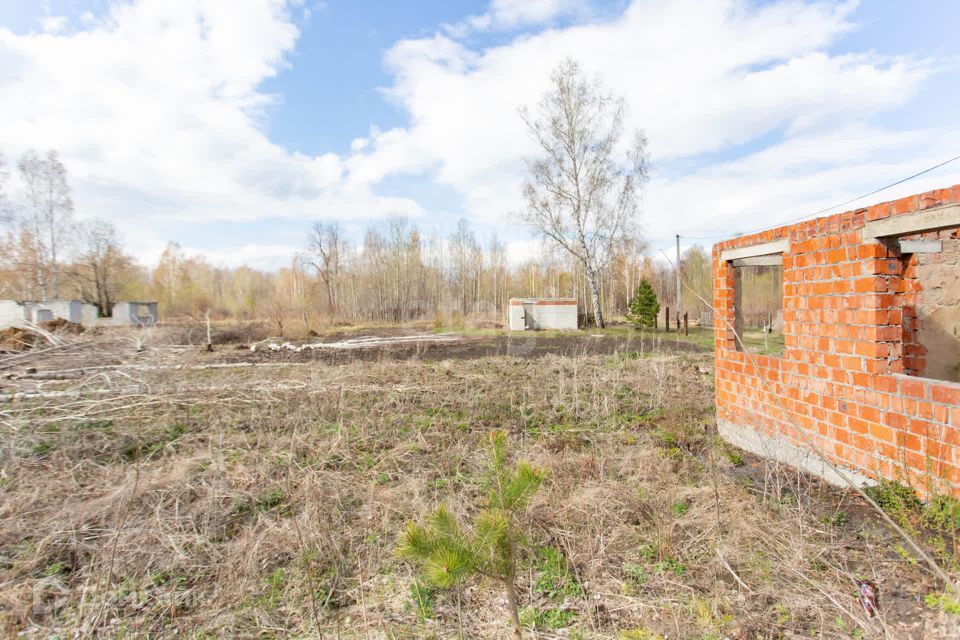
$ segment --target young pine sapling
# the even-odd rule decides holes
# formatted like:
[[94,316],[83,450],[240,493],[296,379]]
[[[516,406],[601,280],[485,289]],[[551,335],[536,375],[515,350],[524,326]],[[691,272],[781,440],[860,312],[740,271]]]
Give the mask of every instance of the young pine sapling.
[[[638,286],[634,295],[629,302],[628,307],[627,319],[636,326],[646,328],[654,328],[660,309],[660,305],[655,292],[650,284],[647,280],[642,280]],[[669,326],[669,318],[667,321]]]
[[488,494],[483,508],[475,517],[470,528],[463,528],[447,508],[440,506],[421,523],[409,523],[398,551],[400,556],[418,565],[426,581],[439,589],[458,587],[466,580],[476,576],[485,577],[499,582],[506,591],[515,637],[521,638],[521,630],[516,585],[516,570],[518,550],[522,543],[519,520],[525,507],[544,479],[543,471],[523,462],[512,467],[507,464],[507,437],[503,431],[494,431],[490,433],[491,459]]

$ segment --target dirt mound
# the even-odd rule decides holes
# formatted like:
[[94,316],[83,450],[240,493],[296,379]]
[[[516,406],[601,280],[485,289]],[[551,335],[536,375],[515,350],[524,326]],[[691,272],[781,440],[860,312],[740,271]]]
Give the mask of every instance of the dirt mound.
[[41,322],[39,326],[47,331],[53,332],[78,334],[84,332],[85,328],[80,324],[71,322],[61,318],[57,318],[52,320]]
[[270,335],[269,329],[265,324],[253,322],[251,323],[243,323],[215,329],[211,338],[213,344],[218,345],[246,343],[259,341],[267,339]]
[[[22,352],[34,348],[39,340],[44,340],[37,332],[25,327],[10,327],[0,331],[0,352]],[[39,323],[39,328],[48,333],[67,334],[78,334],[86,331],[82,325],[62,319],[55,319]]]
[[0,331],[0,352],[21,352],[33,348],[36,337],[34,333],[18,327],[11,327]]

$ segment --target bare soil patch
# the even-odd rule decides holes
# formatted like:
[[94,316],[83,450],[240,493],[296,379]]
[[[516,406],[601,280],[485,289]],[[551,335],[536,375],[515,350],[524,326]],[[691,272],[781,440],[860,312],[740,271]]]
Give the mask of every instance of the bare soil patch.
[[[382,340],[365,348],[327,348],[304,349],[298,352],[287,349],[273,351],[264,345],[251,352],[247,345],[238,345],[234,353],[221,356],[223,361],[272,361],[343,363],[354,361],[402,360],[411,359],[433,361],[451,359],[462,360],[502,356],[530,359],[553,355],[573,357],[588,355],[627,353],[706,353],[706,349],[693,343],[664,339],[603,335],[596,338],[587,331],[568,334],[539,334],[535,332],[511,334],[477,335],[450,334],[450,340],[436,341],[437,334],[412,331],[403,333],[383,331],[379,332],[344,332],[314,341],[295,341],[294,345],[325,343],[335,345],[360,338],[374,337]],[[284,341],[271,340],[264,344],[280,344]],[[390,341],[394,337],[403,337],[403,341]]]

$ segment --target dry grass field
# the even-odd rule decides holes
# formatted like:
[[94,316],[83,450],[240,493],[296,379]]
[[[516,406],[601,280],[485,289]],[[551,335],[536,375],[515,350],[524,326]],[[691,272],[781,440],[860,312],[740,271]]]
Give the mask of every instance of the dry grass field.
[[[547,471],[547,479],[522,517],[526,538],[518,583],[526,638],[662,638],[956,638],[959,618],[937,583],[858,497],[737,451],[718,440],[714,424],[710,353],[628,341],[608,350],[585,333],[580,347],[550,353],[545,347],[458,355],[433,343],[336,352],[337,357],[221,345],[211,354],[162,334],[115,333],[70,338],[75,343],[48,354],[0,357],[0,615],[0,630],[9,637],[214,638],[510,638],[505,596],[493,583],[471,581],[453,592],[428,589],[394,552],[405,525],[443,503],[465,522],[479,506],[485,480],[485,443],[492,428],[508,431],[513,459],[529,461]],[[956,577],[955,542],[910,513],[901,513]],[[880,588],[879,616],[869,617],[857,597],[857,580],[872,580]]]

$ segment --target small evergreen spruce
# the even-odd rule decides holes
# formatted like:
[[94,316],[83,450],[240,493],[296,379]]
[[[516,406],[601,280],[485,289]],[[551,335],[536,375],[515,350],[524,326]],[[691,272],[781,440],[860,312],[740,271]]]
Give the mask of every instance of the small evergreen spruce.
[[515,579],[518,550],[523,541],[519,530],[519,516],[544,479],[544,471],[522,462],[511,468],[507,463],[507,436],[502,430],[490,433],[491,447],[491,461],[488,493],[483,509],[476,515],[470,528],[464,529],[449,510],[441,505],[421,523],[409,523],[397,553],[418,566],[426,582],[438,588],[454,588],[473,576],[487,577],[501,583],[506,590],[515,637],[520,639],[521,631]]
[[660,304],[652,287],[647,280],[642,280],[638,286],[634,295],[628,305],[628,310],[627,317],[630,322],[639,327],[651,328],[655,326],[656,319],[660,310]]

